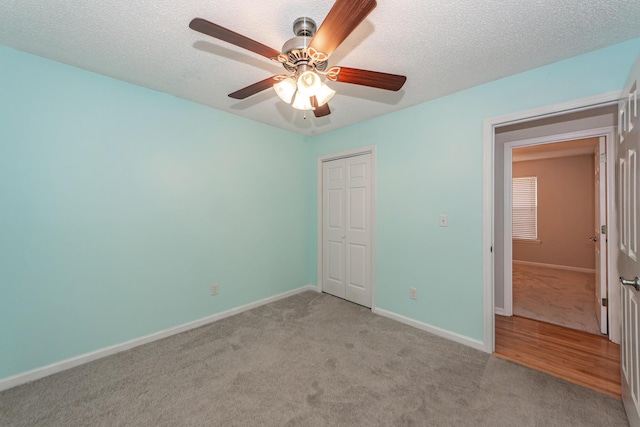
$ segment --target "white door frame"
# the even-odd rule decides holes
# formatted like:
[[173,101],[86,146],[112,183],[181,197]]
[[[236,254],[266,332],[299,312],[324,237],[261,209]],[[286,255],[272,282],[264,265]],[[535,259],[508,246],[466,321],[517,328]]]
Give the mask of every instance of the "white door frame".
[[488,118],[483,121],[483,304],[484,308],[483,313],[484,351],[492,354],[495,350],[494,299],[494,267],[493,246],[495,241],[494,230],[494,176],[495,128],[506,125],[526,122],[543,118],[561,115],[566,113],[592,109],[598,107],[617,104],[621,91],[613,91],[606,93],[588,97],[564,103],[556,104],[497,117]]
[[351,157],[366,154],[371,154],[372,159],[371,164],[371,224],[371,260],[370,264],[371,274],[371,310],[375,310],[375,294],[376,272],[375,264],[376,254],[376,241],[375,237],[376,223],[375,213],[376,199],[376,146],[367,146],[318,157],[317,164],[317,180],[318,184],[317,195],[317,215],[318,219],[317,224],[317,288],[318,292],[322,292],[323,242],[323,163],[328,161]]
[[[513,298],[512,265],[513,259],[512,244],[512,224],[511,199],[509,189],[512,185],[512,150],[517,147],[541,145],[561,142],[578,139],[593,138],[604,136],[606,140],[607,169],[605,202],[606,208],[604,223],[611,231],[616,229],[609,223],[616,218],[610,218],[610,212],[614,209],[615,179],[615,126],[609,126],[535,138],[512,141],[504,144],[504,228],[503,232],[504,240],[503,252],[504,256],[504,296],[503,307],[505,316],[511,316],[513,312]],[[611,240],[608,232],[605,247],[605,253],[600,256],[605,256],[608,272],[615,270],[615,266],[610,265],[611,257]],[[608,321],[614,331],[613,314],[619,308],[618,304],[613,304],[619,299],[614,295],[609,297],[612,303],[608,311]],[[608,274],[607,283],[617,283],[617,276],[613,278]]]

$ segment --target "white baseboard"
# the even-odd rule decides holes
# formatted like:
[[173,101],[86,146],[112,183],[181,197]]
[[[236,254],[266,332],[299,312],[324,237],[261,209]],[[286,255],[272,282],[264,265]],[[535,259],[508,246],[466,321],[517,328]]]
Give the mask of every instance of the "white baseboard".
[[486,352],[486,350],[484,342],[477,340],[449,331],[397,314],[383,309],[376,308],[371,310],[376,314],[395,320],[402,323],[425,331],[461,344],[463,344],[481,351]]
[[494,314],[504,316],[506,316],[504,308],[494,307]]
[[591,269],[578,267],[567,266],[552,264],[534,262],[517,260],[513,260],[514,264],[526,265],[533,266],[549,268],[587,273],[595,273],[595,269]]
[[0,391],[4,390],[60,372],[104,357],[183,332],[203,326],[275,301],[283,299],[308,290],[317,290],[316,285],[307,285],[302,287],[266,298],[190,322],[131,340],[71,358],[0,380]]

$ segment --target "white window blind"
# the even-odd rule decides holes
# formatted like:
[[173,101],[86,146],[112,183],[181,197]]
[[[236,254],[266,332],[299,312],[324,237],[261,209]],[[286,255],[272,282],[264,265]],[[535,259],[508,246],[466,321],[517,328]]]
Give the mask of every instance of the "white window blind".
[[531,176],[529,177],[520,177],[512,179],[512,235],[513,239],[537,240],[537,177]]

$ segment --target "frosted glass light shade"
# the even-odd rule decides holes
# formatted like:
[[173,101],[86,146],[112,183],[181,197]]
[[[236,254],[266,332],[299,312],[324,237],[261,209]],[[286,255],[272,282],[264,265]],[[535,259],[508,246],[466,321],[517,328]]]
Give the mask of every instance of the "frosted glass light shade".
[[335,91],[333,90],[328,86],[324,83],[321,83],[321,84],[316,93],[316,97],[318,102],[318,106],[321,106],[325,104],[335,95]]
[[320,78],[315,72],[311,71],[306,71],[300,75],[297,82],[297,87],[299,92],[304,95],[308,97],[316,95],[317,90],[320,88],[321,84]]
[[292,105],[293,108],[300,110],[312,110],[313,108],[311,104],[310,98],[299,91],[298,91],[295,96]]
[[296,90],[296,82],[291,78],[287,78],[272,86],[277,94],[283,101],[287,103],[291,103],[294,94]]

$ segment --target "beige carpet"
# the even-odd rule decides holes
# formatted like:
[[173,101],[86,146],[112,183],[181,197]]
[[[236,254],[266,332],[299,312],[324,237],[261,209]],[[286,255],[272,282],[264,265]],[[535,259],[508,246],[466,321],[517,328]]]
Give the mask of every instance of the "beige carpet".
[[619,400],[506,361],[374,314],[364,308],[327,295],[310,291],[220,321],[213,324],[89,363],[34,382],[0,393],[0,426],[459,426],[627,426],[623,406]]
[[519,316],[541,321],[600,335],[600,331],[595,311],[595,274],[518,264],[513,263],[513,314]]

